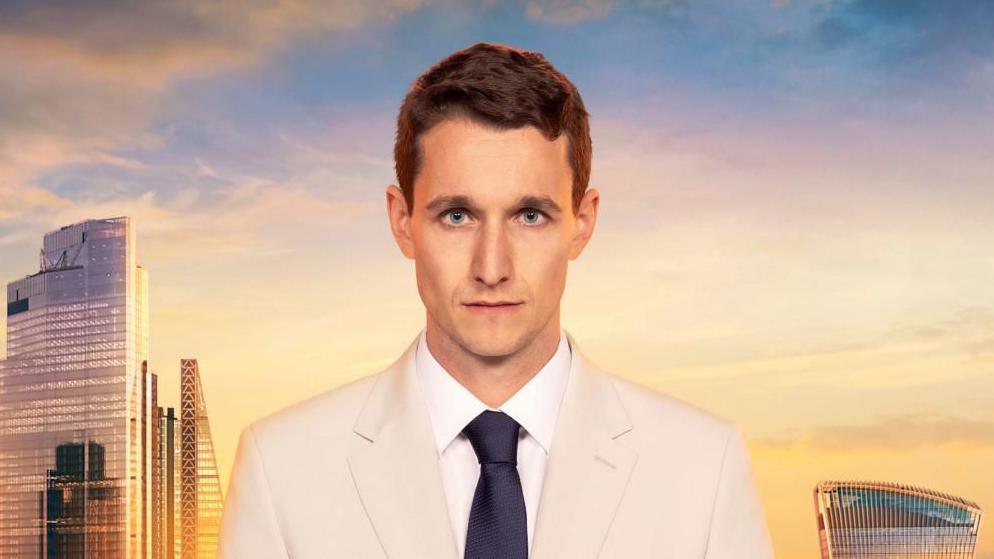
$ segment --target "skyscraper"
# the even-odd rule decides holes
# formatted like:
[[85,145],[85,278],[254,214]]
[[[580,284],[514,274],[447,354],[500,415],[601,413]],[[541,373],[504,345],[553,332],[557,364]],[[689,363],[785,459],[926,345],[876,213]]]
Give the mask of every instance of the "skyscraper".
[[886,558],[891,559],[973,559],[982,512],[977,504],[955,496],[923,488],[886,482],[840,481],[826,481],[818,484],[814,490],[814,497],[822,559]]
[[181,484],[179,467],[180,457],[179,430],[176,416],[172,407],[164,409],[160,406],[157,411],[158,425],[154,446],[158,447],[157,458],[154,468],[158,472],[155,477],[154,492],[158,496],[153,523],[154,538],[152,554],[152,559],[179,559],[181,550],[179,501]]
[[143,558],[150,554],[150,445],[151,384],[146,366],[148,355],[148,306],[146,273],[136,262],[135,231],[128,217],[82,221],[45,234],[38,272],[7,284],[7,358],[0,366],[0,558],[72,557]]
[[215,559],[223,499],[214,453],[205,399],[202,388],[197,359],[181,359],[181,477],[180,505],[182,541],[181,559]]

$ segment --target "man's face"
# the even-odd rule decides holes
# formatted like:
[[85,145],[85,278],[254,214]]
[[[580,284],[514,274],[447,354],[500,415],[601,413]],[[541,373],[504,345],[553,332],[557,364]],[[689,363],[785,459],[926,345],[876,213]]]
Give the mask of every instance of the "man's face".
[[386,191],[393,233],[403,253],[415,261],[418,290],[428,312],[429,329],[434,327],[465,350],[480,356],[505,356],[522,350],[542,333],[558,332],[560,302],[565,286],[568,261],[578,257],[593,230],[598,199],[596,190],[587,190],[581,210],[574,216],[571,203],[572,172],[568,162],[566,135],[549,142],[536,127],[494,132],[463,118],[444,120],[421,136],[422,167],[415,181],[413,209],[408,215],[401,191],[393,185]]

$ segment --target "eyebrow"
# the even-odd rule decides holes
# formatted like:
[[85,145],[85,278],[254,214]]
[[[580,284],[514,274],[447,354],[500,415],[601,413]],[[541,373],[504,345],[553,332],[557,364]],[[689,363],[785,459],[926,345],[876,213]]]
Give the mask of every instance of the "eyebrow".
[[[469,196],[462,195],[443,195],[435,198],[426,206],[426,210],[431,213],[442,208],[465,207],[471,209],[477,207]],[[520,197],[516,205],[520,207],[527,207],[539,209],[549,213],[562,213],[561,207],[550,196],[541,196],[528,195]]]

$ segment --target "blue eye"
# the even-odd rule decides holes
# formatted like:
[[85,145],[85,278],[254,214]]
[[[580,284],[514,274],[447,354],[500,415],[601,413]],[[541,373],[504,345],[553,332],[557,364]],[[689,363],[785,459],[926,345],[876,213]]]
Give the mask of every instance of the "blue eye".
[[444,221],[446,217],[453,217],[449,222],[455,225],[460,225],[466,221],[466,212],[461,209],[451,209],[446,211],[441,214]]
[[535,209],[526,209],[522,211],[521,215],[525,216],[525,223],[532,225],[540,223],[539,219],[546,216],[540,211]]

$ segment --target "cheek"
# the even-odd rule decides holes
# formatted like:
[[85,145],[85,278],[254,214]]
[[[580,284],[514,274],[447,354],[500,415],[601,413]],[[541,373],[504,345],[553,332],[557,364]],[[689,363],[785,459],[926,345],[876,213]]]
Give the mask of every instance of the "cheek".
[[452,297],[465,271],[462,265],[462,251],[450,242],[445,242],[437,236],[426,235],[415,239],[415,261],[416,273],[419,290],[426,301],[439,302],[447,301]]
[[522,247],[519,260],[519,272],[534,291],[548,293],[561,290],[565,280],[568,261],[568,245],[555,238],[551,238],[537,244],[533,243],[526,247]]

